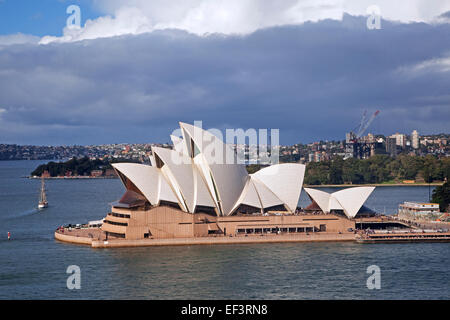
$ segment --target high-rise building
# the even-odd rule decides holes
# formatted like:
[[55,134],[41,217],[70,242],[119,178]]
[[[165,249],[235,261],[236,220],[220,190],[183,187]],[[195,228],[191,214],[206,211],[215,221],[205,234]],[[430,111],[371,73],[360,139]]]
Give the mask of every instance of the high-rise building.
[[351,142],[351,141],[355,139],[355,134],[352,132],[348,132],[350,133],[346,133],[346,142],[347,144]]
[[388,152],[391,156],[395,156],[397,153],[397,147],[396,138],[391,136],[386,138],[386,152]]
[[395,134],[390,136],[390,138],[395,138],[396,140],[396,145],[402,147],[400,148],[405,148],[406,144],[406,135],[404,134],[397,133]]
[[414,130],[412,133],[411,138],[412,142],[412,146],[414,149],[418,149],[419,147],[419,134],[417,130]]

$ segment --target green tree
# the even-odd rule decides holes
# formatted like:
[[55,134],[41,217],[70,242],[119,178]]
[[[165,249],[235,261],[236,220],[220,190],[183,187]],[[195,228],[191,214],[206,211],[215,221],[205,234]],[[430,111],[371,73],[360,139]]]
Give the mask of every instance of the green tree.
[[332,161],[330,165],[329,174],[329,182],[332,184],[342,184],[343,182],[343,165],[344,161],[341,157],[337,157],[332,160]]
[[436,188],[433,192],[432,197],[432,201],[435,203],[439,203],[439,207],[441,212],[445,212],[448,208],[450,203],[450,183],[446,182],[441,186],[436,187]]

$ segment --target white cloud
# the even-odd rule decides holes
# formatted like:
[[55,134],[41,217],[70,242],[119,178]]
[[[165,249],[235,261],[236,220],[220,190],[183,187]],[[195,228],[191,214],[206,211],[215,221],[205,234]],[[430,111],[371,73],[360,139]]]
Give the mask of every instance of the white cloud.
[[2,118],[2,114],[6,113],[7,110],[3,108],[0,108],[0,123],[3,119]]
[[431,5],[429,0],[413,0],[403,1],[379,0],[375,2],[371,0],[288,0],[274,1],[252,0],[152,0],[96,0],[95,5],[106,15],[94,20],[88,20],[83,28],[76,30],[65,28],[62,37],[45,36],[41,41],[42,45],[52,42],[67,42],[115,36],[129,34],[137,34],[171,28],[184,30],[199,35],[211,33],[236,34],[247,34],[259,29],[267,27],[292,24],[299,24],[309,21],[316,21],[326,19],[340,20],[345,12],[354,15],[366,15],[366,9],[370,6],[375,4],[380,8],[383,19],[405,22],[436,22],[439,15],[450,10],[450,0],[434,0]]
[[132,7],[123,7],[117,11],[114,17],[106,16],[93,20],[87,20],[84,27],[79,29],[64,27],[63,36],[61,37],[46,36],[41,39],[40,44],[47,44],[51,42],[68,42],[116,36],[127,34],[139,34],[152,31],[153,28],[148,17],[143,14],[142,10]]
[[39,39],[40,38],[35,36],[19,33],[15,34],[7,35],[0,35],[0,45],[12,45],[17,44],[34,43],[38,43]]
[[374,5],[378,6],[380,9],[382,18],[386,20],[399,21],[404,23],[413,22],[428,22],[426,23],[434,22],[438,16],[445,12],[450,11],[450,1],[446,0],[402,0],[398,1],[386,0],[349,0],[347,1],[343,1],[343,8],[345,12],[354,15],[365,15],[366,10],[369,6]]
[[402,76],[415,77],[422,76],[429,73],[443,73],[450,72],[450,56],[446,56],[448,57],[430,59],[416,63],[412,65],[404,66],[397,68],[396,72]]

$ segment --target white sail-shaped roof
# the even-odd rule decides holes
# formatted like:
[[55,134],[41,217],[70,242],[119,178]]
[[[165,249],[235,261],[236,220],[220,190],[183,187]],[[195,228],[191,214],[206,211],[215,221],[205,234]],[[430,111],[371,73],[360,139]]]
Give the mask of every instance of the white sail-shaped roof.
[[239,205],[242,204],[250,206],[257,208],[262,208],[262,205],[257,191],[252,180],[253,179],[248,179],[243,192],[240,199],[237,204]]
[[344,210],[344,209],[337,199],[333,196],[330,197],[329,206],[329,210]]
[[252,174],[251,182],[252,181],[258,193],[263,208],[268,208],[284,204],[284,202],[280,199],[264,184],[256,179],[255,180]]
[[292,212],[296,210],[300,196],[305,172],[305,165],[301,164],[277,164],[262,169],[252,175],[253,177],[266,185],[278,198],[282,200],[289,210]]
[[159,185],[160,173],[156,168],[146,165],[131,163],[117,163],[112,165],[114,169],[122,174],[134,184],[141,192],[147,199],[151,204],[155,205],[159,202],[158,198],[159,194]]
[[245,186],[243,191],[233,210],[234,211],[240,204],[251,206],[257,208],[264,209],[280,205],[284,205],[284,202],[277,197],[270,189],[261,182],[256,179],[251,175]]
[[197,206],[216,207],[213,197],[210,193],[210,192],[203,179],[198,169],[194,166],[193,171],[194,171],[195,187],[195,204],[196,208]]
[[[244,164],[237,163],[237,156],[233,149],[218,137],[209,132],[185,123],[180,123],[182,138],[175,136],[171,136],[174,146],[174,150],[152,147],[151,166],[127,163],[113,164],[114,168],[133,183],[152,205],[158,205],[162,201],[177,203],[183,211],[192,213],[196,212],[196,207],[213,207],[218,215],[229,215],[235,212],[240,205],[245,205],[260,209],[265,209],[283,204],[287,210],[291,212],[295,211],[299,199],[305,171],[305,166],[300,164],[281,164],[265,168],[251,175],[248,174]],[[347,195],[343,193],[338,196],[346,203]],[[353,212],[353,208],[349,208],[349,212]]]
[[232,210],[239,197],[242,189],[244,188],[247,177],[239,173],[239,171],[234,169],[234,165],[230,164],[218,165],[214,164],[209,166],[210,167],[214,184],[219,196],[219,201],[221,205],[223,215],[230,215],[232,212]]
[[172,188],[169,183],[161,173],[160,178],[159,194],[158,205],[160,201],[165,201],[175,203],[179,203],[179,201]]
[[333,210],[343,210],[346,215],[350,218],[354,218],[367,199],[376,187],[355,187],[341,190],[330,194],[323,191],[318,190],[309,188],[305,188],[305,190],[311,198],[313,200],[314,200],[324,213],[328,213]]
[[308,188],[304,188],[304,189],[310,197],[311,199],[315,201],[320,208],[324,213],[329,213],[330,211],[330,202],[331,194],[328,193],[320,190]]
[[[227,215],[231,214],[234,207],[242,192],[248,178],[248,174],[244,164],[237,164],[236,155],[233,149],[224,143],[217,137],[209,132],[197,127],[183,123],[179,123],[182,129],[194,143],[203,160],[196,162],[202,167],[200,171],[206,180],[211,182],[207,184],[210,189],[210,194],[217,194],[217,200],[219,208],[219,212],[223,215]],[[188,147],[192,144],[188,142],[186,144]],[[195,157],[200,156],[194,154]],[[185,139],[189,138],[185,136]]]
[[219,202],[218,194],[217,194],[214,182],[208,165],[207,165],[205,160],[202,154],[198,154],[193,160],[194,163],[200,176],[205,183],[204,187],[205,186],[207,190],[210,195],[218,214],[220,215]]
[[170,137],[174,146],[174,150],[179,153],[187,156],[188,154],[186,149],[186,145],[184,143],[182,138],[172,135]]
[[[155,154],[161,159],[165,166],[167,166],[170,173],[165,174],[170,177],[169,179],[175,192],[180,199],[178,200],[188,208],[186,208],[189,212],[193,213],[195,208],[194,203],[195,189],[193,172],[191,160],[190,158],[181,154],[176,151],[164,148],[153,147],[152,149]],[[163,171],[168,169],[163,168]]]
[[373,191],[376,187],[357,187],[351,188],[341,190],[332,194],[333,198],[335,198],[339,203],[348,217],[354,218],[360,209]]

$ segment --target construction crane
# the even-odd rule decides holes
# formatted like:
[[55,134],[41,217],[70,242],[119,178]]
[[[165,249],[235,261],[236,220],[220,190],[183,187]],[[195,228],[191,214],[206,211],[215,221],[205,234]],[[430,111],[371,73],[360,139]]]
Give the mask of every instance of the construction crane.
[[367,111],[364,111],[363,116],[358,127],[357,126],[354,130],[347,134],[346,141],[346,158],[354,157],[355,158],[361,158],[359,159],[370,157],[374,149],[374,141],[366,141],[366,139],[361,139],[362,135],[368,128],[381,111],[377,110],[367,121],[366,119]]
[[366,118],[367,110],[365,110],[363,114],[363,116],[358,127],[353,130],[353,132],[360,132],[362,129],[364,125],[364,122]]
[[364,113],[363,118],[360,125],[359,129],[356,134],[356,138],[360,138],[365,131],[367,130],[370,125],[378,115],[380,112],[378,109],[369,119],[364,125],[364,123],[366,112]]

